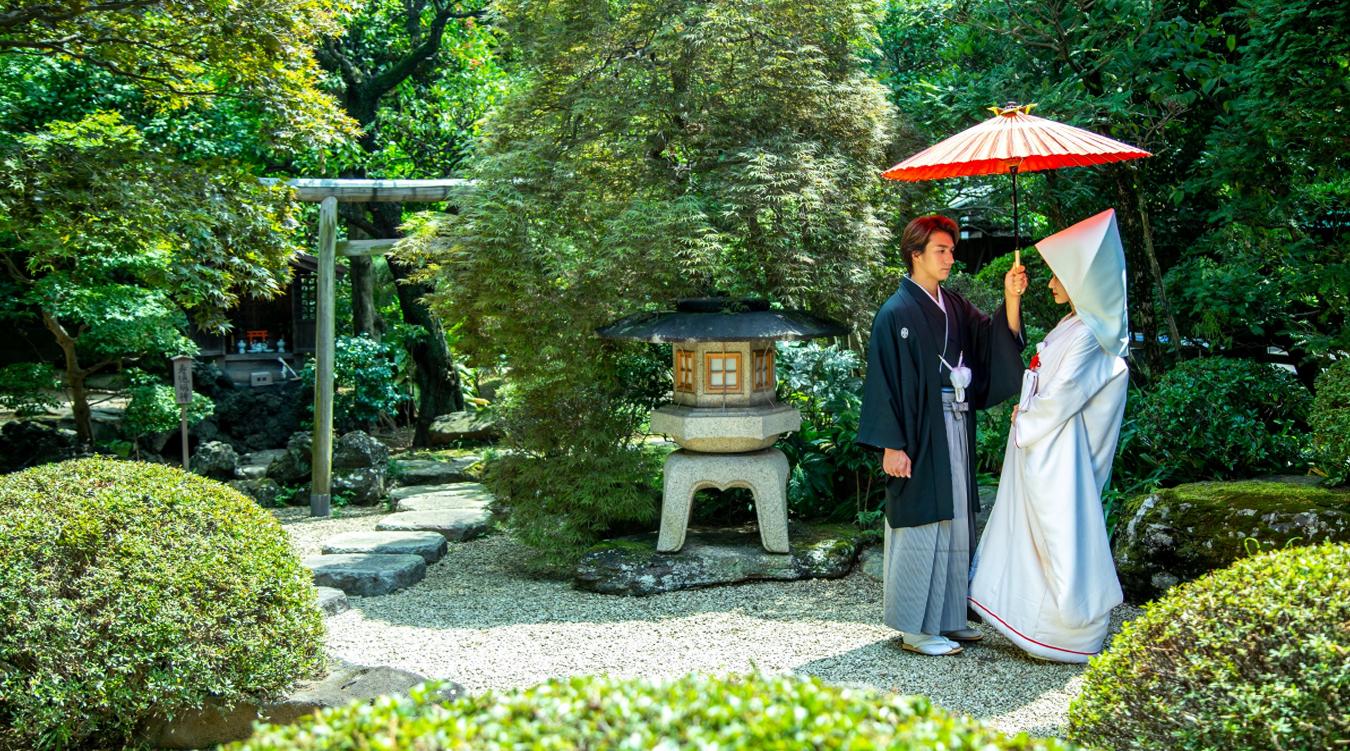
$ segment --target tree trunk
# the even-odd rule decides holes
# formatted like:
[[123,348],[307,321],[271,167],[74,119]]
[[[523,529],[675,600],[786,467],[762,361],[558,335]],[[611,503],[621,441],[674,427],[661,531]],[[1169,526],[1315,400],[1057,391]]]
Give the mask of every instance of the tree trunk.
[[378,315],[374,302],[374,278],[372,259],[367,256],[353,256],[348,259],[349,263],[348,269],[352,288],[352,305],[353,333],[358,336],[365,335],[377,340],[381,339],[377,322]]
[[391,259],[389,265],[396,281],[398,297],[405,322],[423,327],[428,334],[408,347],[415,365],[415,381],[419,394],[415,431],[414,445],[420,447],[429,445],[430,426],[438,415],[465,409],[458,373],[445,339],[445,333],[439,321],[420,299],[430,291],[424,284],[405,282],[412,269]]
[[90,372],[80,367],[76,347],[76,340],[70,336],[63,325],[50,313],[43,311],[42,315],[45,326],[55,337],[65,356],[67,386],[70,392],[72,411],[76,427],[78,444],[81,449],[87,449],[93,445],[91,412],[85,382]]

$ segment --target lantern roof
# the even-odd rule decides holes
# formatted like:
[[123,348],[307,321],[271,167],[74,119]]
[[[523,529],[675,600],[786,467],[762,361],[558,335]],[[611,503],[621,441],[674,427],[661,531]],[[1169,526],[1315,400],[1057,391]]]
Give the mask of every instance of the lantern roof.
[[675,311],[644,312],[628,316],[596,330],[599,337],[611,339],[626,339],[662,343],[688,343],[704,341],[747,341],[804,340],[813,338],[839,336],[849,333],[847,327],[832,320],[815,317],[803,311],[771,309],[767,301],[760,299],[738,299],[727,297],[707,297],[679,299]]

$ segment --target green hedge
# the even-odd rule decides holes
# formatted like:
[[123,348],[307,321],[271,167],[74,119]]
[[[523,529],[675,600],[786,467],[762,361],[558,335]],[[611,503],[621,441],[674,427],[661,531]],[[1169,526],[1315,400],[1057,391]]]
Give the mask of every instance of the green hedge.
[[322,613],[318,610],[310,574],[301,566],[278,522],[252,501],[220,483],[169,467],[104,459],[80,459],[0,477],[0,749],[117,747],[135,740],[149,722],[199,705],[210,696],[229,702],[247,696],[278,694],[321,668]]
[[437,705],[431,687],[415,689],[411,698],[378,700],[373,706],[359,704],[323,711],[297,725],[261,729],[251,740],[228,747],[234,751],[374,749],[414,749],[432,751],[475,748],[596,749],[702,748],[733,749],[896,749],[1065,750],[1073,747],[1060,741],[1007,736],[938,709],[923,698],[886,695],[868,690],[833,687],[809,677],[752,675],[726,678],[691,676],[671,681],[625,680],[603,677],[580,677],[551,681],[528,689],[463,698],[447,705]]
[[1252,751],[1272,749],[1322,751],[1350,737],[1350,610],[1350,544],[1324,544],[1252,556],[1195,581],[1175,587],[1163,598],[1147,606],[1142,616],[1126,624],[1107,652],[1093,660],[1086,674],[1083,692],[1070,706],[1070,739],[1090,746],[1119,751]]

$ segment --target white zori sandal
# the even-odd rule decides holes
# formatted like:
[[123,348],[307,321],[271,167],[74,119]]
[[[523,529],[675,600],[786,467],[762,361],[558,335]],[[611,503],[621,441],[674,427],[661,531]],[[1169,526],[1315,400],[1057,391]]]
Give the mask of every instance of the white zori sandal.
[[904,650],[928,656],[938,656],[953,655],[962,652],[962,647],[957,643],[938,635],[918,634],[904,634],[902,645]]

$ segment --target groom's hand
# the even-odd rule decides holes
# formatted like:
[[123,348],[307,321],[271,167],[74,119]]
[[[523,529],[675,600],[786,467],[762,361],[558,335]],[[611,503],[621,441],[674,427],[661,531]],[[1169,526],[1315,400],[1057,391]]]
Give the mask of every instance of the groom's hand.
[[901,450],[885,448],[883,458],[883,470],[888,476],[909,478],[911,474],[911,461],[906,452]]
[[1010,269],[1005,275],[1005,296],[1010,299],[1020,298],[1027,288],[1029,281],[1024,265],[1017,265]]

